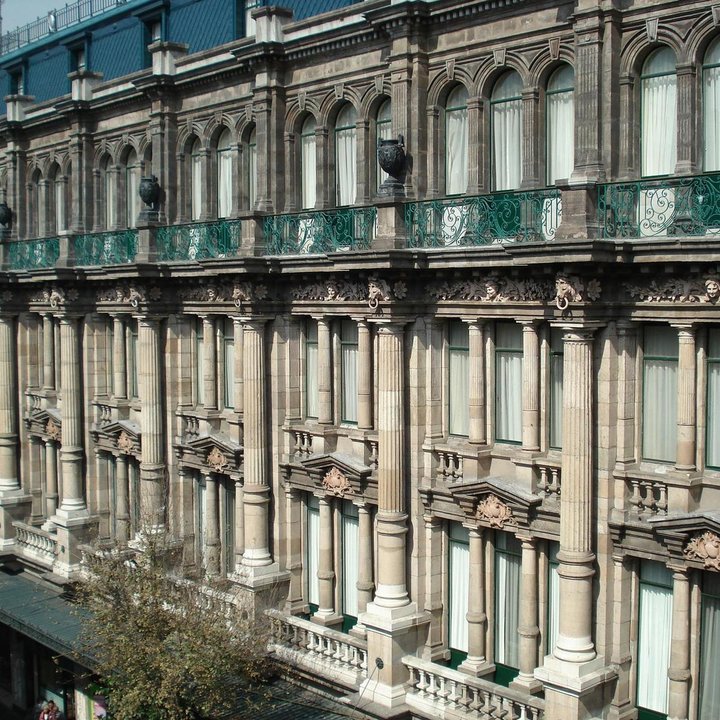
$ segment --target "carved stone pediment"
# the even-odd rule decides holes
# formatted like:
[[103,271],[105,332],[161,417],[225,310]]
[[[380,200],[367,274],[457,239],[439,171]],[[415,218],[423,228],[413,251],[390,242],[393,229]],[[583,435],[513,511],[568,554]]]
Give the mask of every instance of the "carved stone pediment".
[[242,447],[236,442],[220,433],[200,435],[184,443],[182,453],[185,460],[194,458],[190,464],[208,468],[213,472],[225,473],[239,469],[242,461]]
[[698,511],[697,512],[678,514],[649,519],[648,521],[669,552],[671,559],[678,563],[682,563],[695,567],[720,572],[720,511]]
[[334,496],[342,497],[352,495],[362,495],[365,482],[372,469],[358,461],[355,457],[335,452],[330,454],[314,455],[300,463],[315,486]]
[[107,437],[111,438],[113,444],[121,454],[139,456],[141,452],[141,434],[139,425],[127,420],[120,420],[108,424],[102,428],[102,434]]

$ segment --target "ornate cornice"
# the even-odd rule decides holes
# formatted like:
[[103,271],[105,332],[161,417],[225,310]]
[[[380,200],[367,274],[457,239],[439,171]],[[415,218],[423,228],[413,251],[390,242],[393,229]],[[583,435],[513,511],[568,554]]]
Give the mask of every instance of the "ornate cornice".
[[96,295],[97,303],[112,303],[125,305],[129,305],[136,310],[143,303],[149,301],[157,301],[161,299],[162,295],[162,290],[158,287],[154,286],[147,289],[140,286],[132,285],[115,285],[117,286],[99,289]]

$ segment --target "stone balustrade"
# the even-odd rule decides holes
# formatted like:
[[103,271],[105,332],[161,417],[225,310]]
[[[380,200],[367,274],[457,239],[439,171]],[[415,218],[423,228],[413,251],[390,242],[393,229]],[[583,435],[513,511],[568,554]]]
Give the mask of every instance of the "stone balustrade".
[[37,527],[29,525],[20,521],[12,523],[15,530],[15,540],[19,553],[29,560],[33,560],[49,568],[53,566],[57,553],[57,538],[55,534]]
[[633,477],[628,477],[626,481],[630,492],[629,504],[631,513],[638,515],[666,515],[668,510],[668,490],[667,485],[663,480]]
[[438,481],[447,482],[460,482],[463,478],[463,456],[459,451],[445,447],[436,447],[435,451],[438,460],[437,465],[437,472],[436,476]]
[[544,701],[540,698],[453,670],[449,668],[410,656],[406,656],[401,660],[410,672],[409,688],[406,694],[406,704],[411,710],[425,717],[441,717],[447,720],[458,718],[480,720],[541,720],[544,716]]
[[539,475],[537,485],[538,491],[541,496],[550,500],[559,501],[561,490],[561,475],[562,473],[560,464],[546,464],[542,462],[538,462],[537,466]]

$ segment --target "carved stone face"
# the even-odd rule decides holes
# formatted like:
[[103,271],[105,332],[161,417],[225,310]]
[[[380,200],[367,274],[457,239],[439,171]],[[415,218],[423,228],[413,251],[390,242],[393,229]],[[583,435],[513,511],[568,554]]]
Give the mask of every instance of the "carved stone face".
[[498,295],[499,291],[499,287],[496,281],[491,279],[485,280],[485,294],[487,299],[491,300],[495,299]]
[[707,296],[714,301],[720,297],[720,282],[713,278],[707,278],[705,281],[705,288]]

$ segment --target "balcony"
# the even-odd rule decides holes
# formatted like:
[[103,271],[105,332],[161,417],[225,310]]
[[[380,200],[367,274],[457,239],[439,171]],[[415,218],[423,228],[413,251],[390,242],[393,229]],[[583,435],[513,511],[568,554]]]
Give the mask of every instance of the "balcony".
[[656,238],[696,236],[720,236],[720,173],[684,178],[674,178],[607,184],[599,187],[598,209],[604,237],[609,239]]
[[218,258],[235,257],[240,249],[242,224],[241,220],[217,220],[211,222],[169,226],[158,228],[156,236],[157,254],[159,262],[194,261]]
[[368,249],[375,234],[377,211],[375,207],[355,207],[335,210],[276,215],[265,218],[264,227],[267,255],[288,255],[321,254]]
[[6,245],[6,257],[5,262],[8,270],[36,270],[54,267],[60,256],[60,242],[58,238],[54,237],[11,242]]
[[28,560],[39,564],[48,569],[52,568],[57,554],[57,538],[55,534],[38,527],[29,525],[17,520],[13,525],[16,534],[15,539],[17,550],[17,554]]
[[138,230],[131,230],[111,231],[98,233],[79,235],[74,238],[75,265],[80,266],[96,266],[128,264],[134,262],[138,245]]
[[546,190],[496,193],[480,196],[442,199],[405,204],[405,219],[408,232],[408,246],[419,248],[463,247],[553,240],[562,218],[562,204],[559,190],[554,188]]

